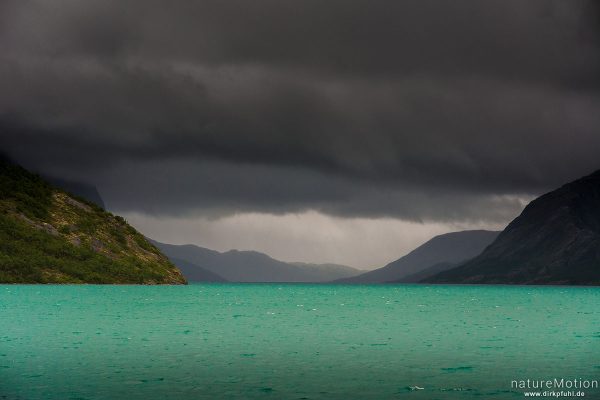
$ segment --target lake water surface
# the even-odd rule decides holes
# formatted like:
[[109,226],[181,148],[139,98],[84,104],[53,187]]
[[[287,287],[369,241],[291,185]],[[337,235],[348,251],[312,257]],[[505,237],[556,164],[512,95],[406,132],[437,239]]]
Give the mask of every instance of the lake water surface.
[[[325,399],[510,399],[523,397],[523,390],[511,388],[511,380],[542,379],[600,379],[600,288],[476,286],[420,286],[414,285],[360,286],[281,284],[196,284],[185,286],[72,286],[0,285],[0,399],[46,400],[89,399]],[[586,391],[586,398],[600,398],[600,389]]]

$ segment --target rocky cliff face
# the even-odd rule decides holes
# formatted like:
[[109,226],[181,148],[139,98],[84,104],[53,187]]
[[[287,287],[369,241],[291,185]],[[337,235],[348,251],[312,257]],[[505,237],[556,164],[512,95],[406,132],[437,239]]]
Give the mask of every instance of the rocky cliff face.
[[38,176],[5,160],[0,160],[0,283],[121,283],[150,284],[185,284],[186,280],[178,269],[154,246],[122,218],[111,214],[95,204],[67,193],[53,186]]
[[515,219],[481,255],[458,267],[426,279],[427,282],[444,283],[476,283],[600,285],[600,171],[565,185],[532,201],[525,209],[520,216]]

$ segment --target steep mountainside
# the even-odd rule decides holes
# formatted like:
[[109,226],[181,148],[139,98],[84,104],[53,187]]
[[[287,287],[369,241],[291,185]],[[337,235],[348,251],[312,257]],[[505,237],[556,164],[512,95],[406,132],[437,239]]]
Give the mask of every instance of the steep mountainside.
[[465,264],[434,276],[425,281],[439,283],[487,283],[510,284],[579,284],[600,285],[600,170],[598,172],[565,185],[532,201],[524,210],[521,215],[514,220],[482,254]]
[[0,159],[0,283],[125,283],[148,284],[185,284],[185,278],[173,264],[122,218],[111,214],[92,203],[69,194],[51,185],[43,179],[8,161]]
[[450,267],[454,264],[463,262],[478,255],[495,239],[499,232],[479,230],[456,232],[440,235],[435,237],[398,260],[392,262],[381,268],[347,279],[336,281],[340,283],[374,283],[397,282],[408,276],[437,265]]
[[[231,282],[323,282],[360,272],[350,267],[327,264],[321,265],[317,264],[289,263],[276,260],[262,253],[251,251],[243,251],[233,250],[222,253],[193,245],[176,245],[166,244],[154,241],[153,243],[177,265],[177,260],[183,260],[216,274]],[[192,275],[187,274],[188,279],[193,281]]]

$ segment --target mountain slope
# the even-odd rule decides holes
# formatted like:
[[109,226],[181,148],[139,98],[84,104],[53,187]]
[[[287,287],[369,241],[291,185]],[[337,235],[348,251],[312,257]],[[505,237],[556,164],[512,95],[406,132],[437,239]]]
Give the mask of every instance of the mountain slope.
[[[152,241],[156,246],[173,261],[178,260],[183,260],[216,274],[231,282],[323,282],[349,275],[353,273],[359,273],[359,271],[349,267],[326,264],[322,265],[316,264],[288,263],[273,259],[265,254],[253,251],[243,251],[233,250],[222,253],[193,245],[173,245]],[[188,279],[193,280],[191,275],[187,275]]]
[[453,263],[442,262],[433,265],[418,272],[411,274],[392,282],[390,283],[418,283],[425,279],[435,275],[443,271],[448,270],[457,266],[457,264]]
[[337,281],[339,283],[375,283],[396,282],[407,276],[414,274],[438,264],[457,264],[474,257],[480,253],[495,239],[499,232],[479,230],[456,232],[440,235],[433,238],[398,260],[392,262],[381,268],[350,278]]
[[441,273],[425,280],[437,283],[488,283],[511,284],[600,284],[600,170],[598,172],[565,185],[532,201],[524,210],[498,237],[481,255],[458,267]]
[[92,203],[69,194],[51,185],[41,178],[8,161],[0,159],[0,283],[127,283],[150,284],[182,284],[186,282],[180,271],[139,233],[122,219],[109,213]]

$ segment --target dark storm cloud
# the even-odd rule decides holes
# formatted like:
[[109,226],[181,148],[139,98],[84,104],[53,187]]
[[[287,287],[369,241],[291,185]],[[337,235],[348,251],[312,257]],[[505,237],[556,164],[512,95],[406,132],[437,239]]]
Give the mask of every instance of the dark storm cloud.
[[[419,186],[403,186],[399,188],[366,180],[358,180],[347,177],[333,176],[309,169],[258,165],[241,165],[230,163],[208,161],[199,163],[181,160],[168,162],[122,163],[106,173],[103,179],[98,181],[99,189],[124,211],[184,217],[193,209],[200,210],[205,217],[218,217],[239,212],[264,212],[278,214],[306,209],[308,204],[313,209],[327,214],[341,216],[365,216],[378,217],[391,216],[408,220],[452,222],[458,220],[475,222],[482,221],[501,223],[515,216],[514,212],[524,206],[519,199],[508,196],[491,196],[448,189],[424,189]],[[185,171],[185,174],[173,174],[173,171]],[[118,175],[120,179],[116,183],[113,177]],[[171,208],[165,209],[165,204],[169,204]]]
[[292,1],[188,1],[162,2],[150,0],[80,2],[6,1],[0,7],[0,146],[19,161],[38,169],[83,178],[99,184],[112,208],[174,214],[198,210],[287,212],[311,208],[338,215],[391,215],[409,219],[507,219],[521,207],[512,195],[533,195],[600,167],[600,40],[598,3],[594,1]]

